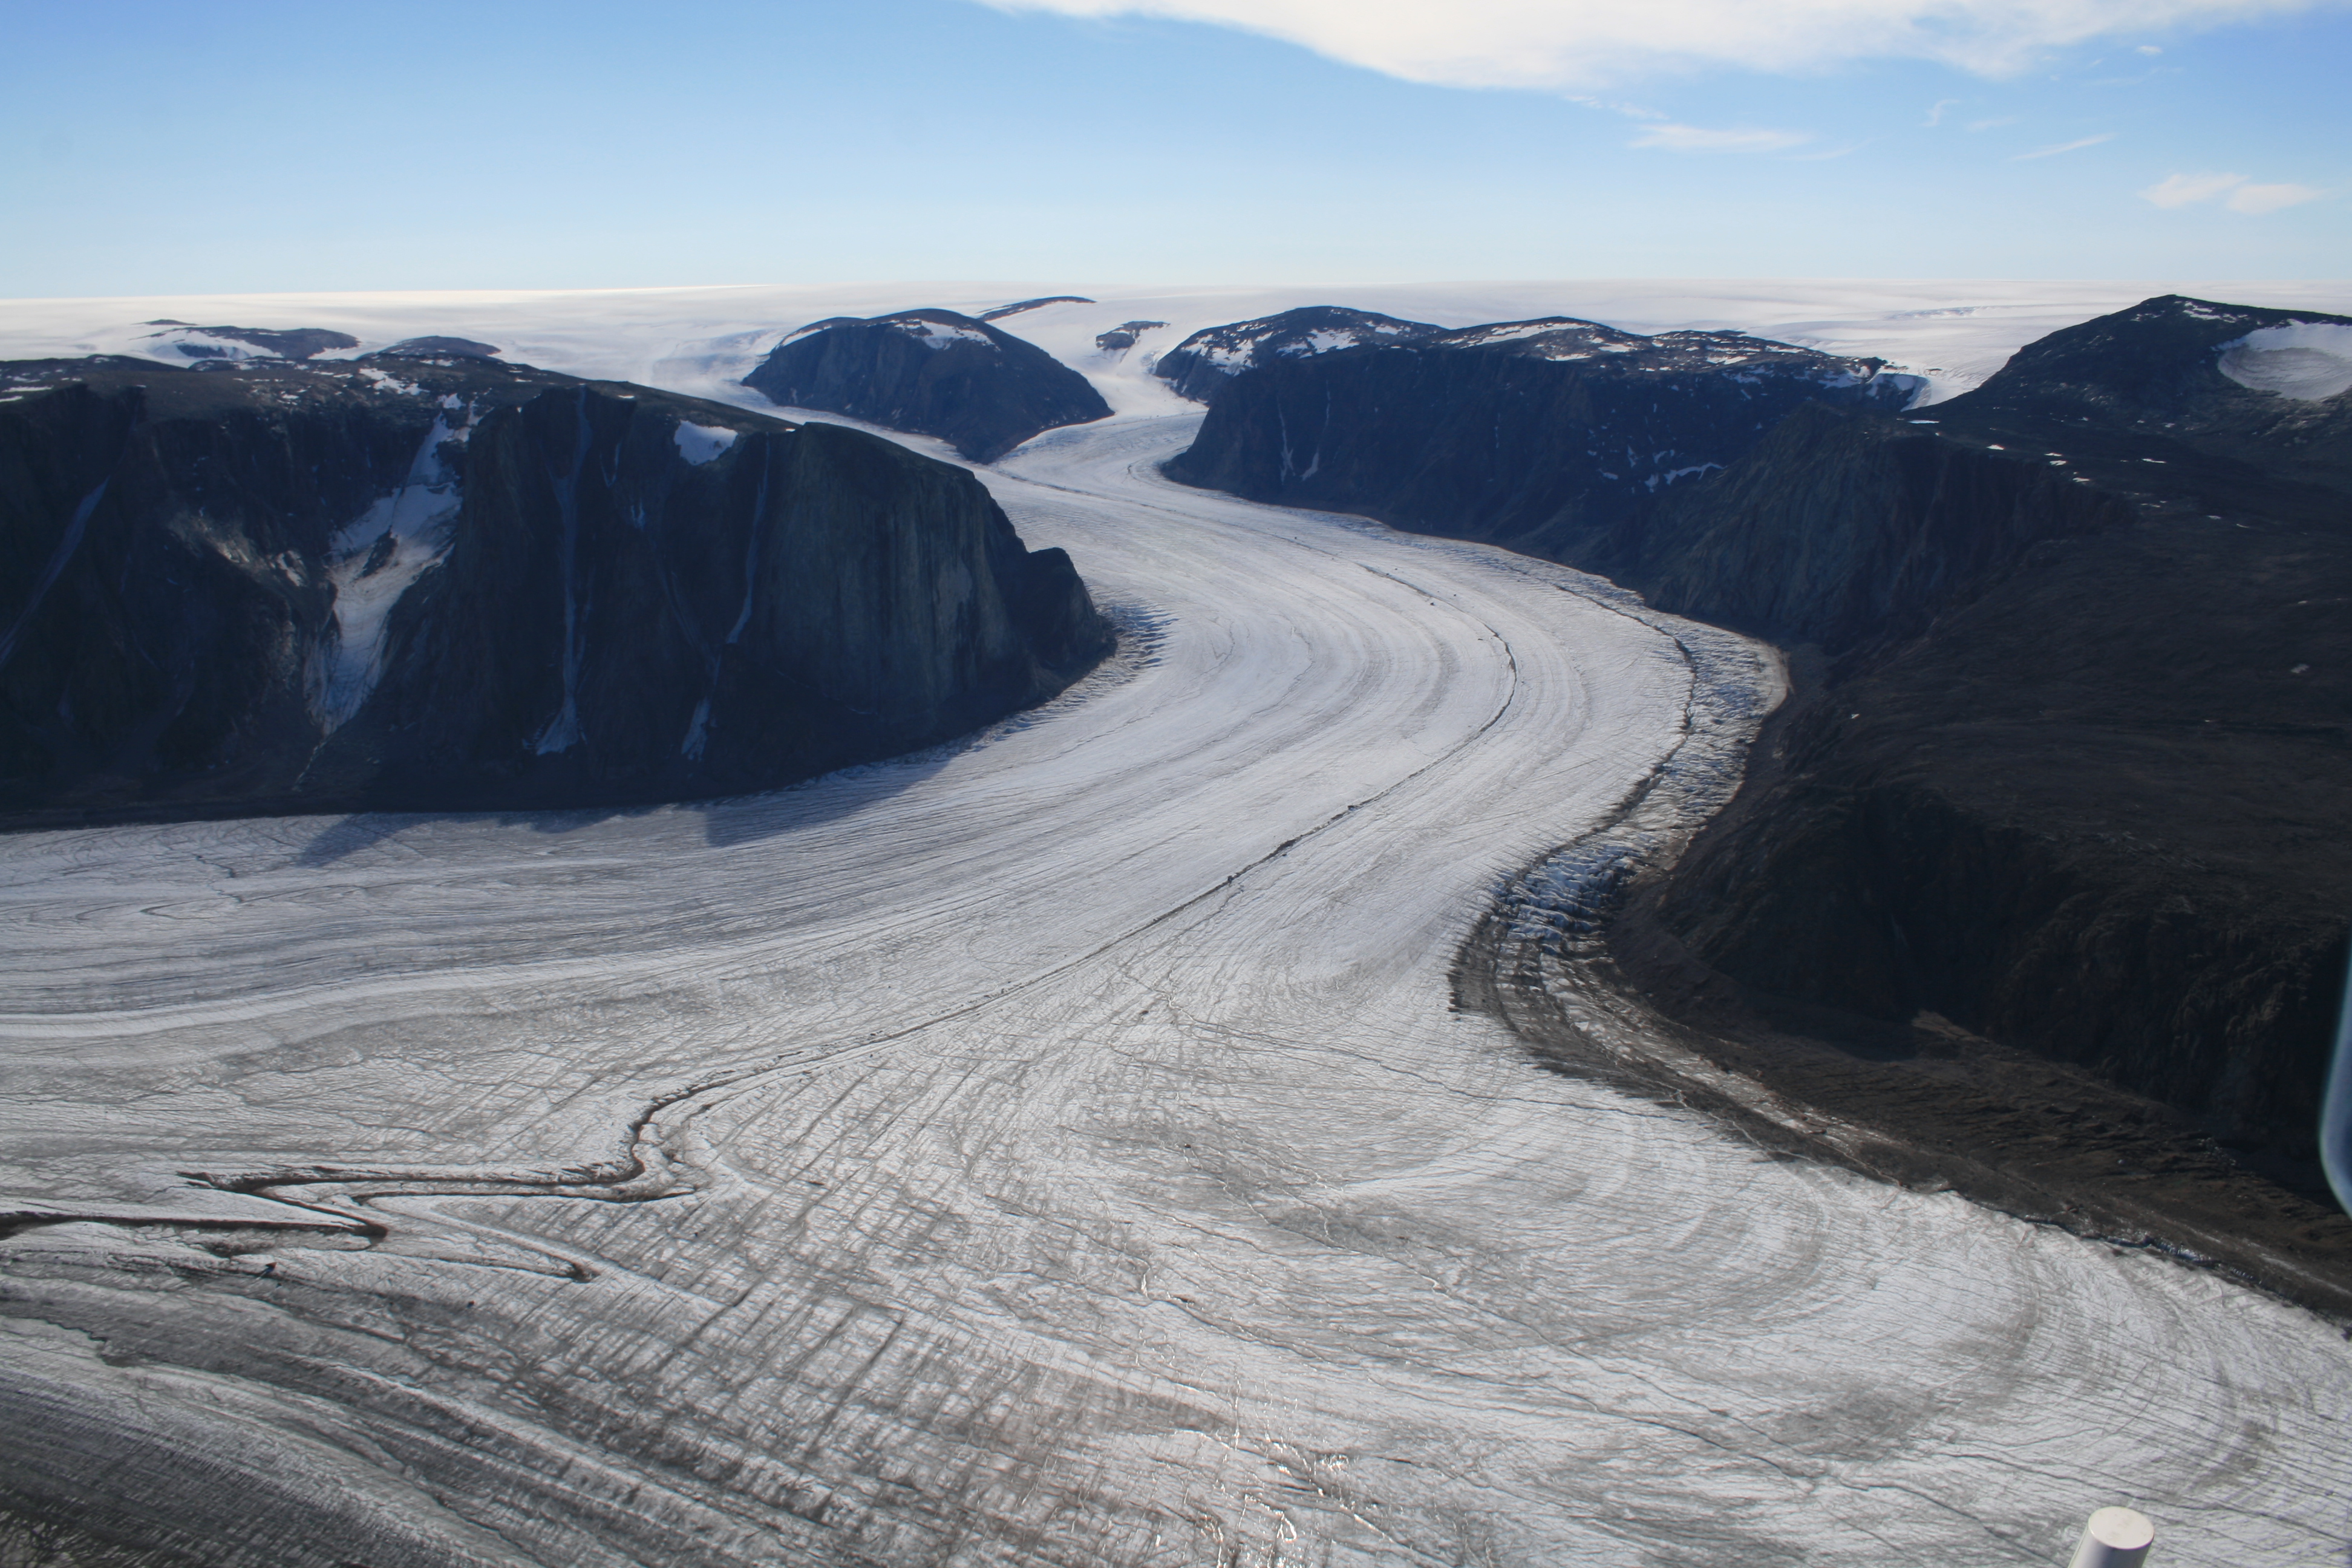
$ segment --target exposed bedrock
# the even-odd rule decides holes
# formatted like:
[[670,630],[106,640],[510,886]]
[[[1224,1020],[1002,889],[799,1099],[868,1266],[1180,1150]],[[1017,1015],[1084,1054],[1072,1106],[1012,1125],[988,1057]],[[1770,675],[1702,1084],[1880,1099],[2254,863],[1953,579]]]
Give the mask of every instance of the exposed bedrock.
[[307,359],[327,351],[359,347],[359,340],[341,331],[320,328],[261,329],[226,325],[199,327],[164,318],[144,323],[163,330],[144,335],[145,340],[157,344],[153,353],[160,359],[173,355],[187,360],[259,358]]
[[1095,300],[1083,296],[1045,296],[1023,300],[982,311],[976,319],[982,321],[993,321],[1051,305],[1063,303],[1091,304]]
[[[1779,751],[1654,896],[1655,916],[1708,965],[1759,992],[1897,1022],[1928,1011],[1985,1036],[2093,1068],[2123,1087],[2188,1111],[2252,1166],[2316,1194],[2315,1112],[2345,970],[2352,877],[2352,412],[2344,397],[2291,398],[2242,385],[2222,366],[2249,335],[2330,319],[2161,300],[2032,344],[1980,391],[1937,408],[1935,433],[1837,453],[1780,436],[1720,480],[1660,509],[1651,547],[1661,603],[1845,651],[1783,721]],[[1806,549],[1847,535],[1858,490],[1897,519],[1909,500],[1930,494],[2012,546],[1946,592],[1850,601],[1846,614],[1806,619],[1766,602],[1802,580]],[[1707,552],[1675,556],[1675,541],[1742,533],[1784,542],[1779,575],[1751,570],[1747,589]],[[1871,590],[1899,585],[1908,563],[1863,560]],[[1895,464],[1939,482],[1889,486],[1887,453],[1927,447]],[[2007,488],[1948,476],[1990,464],[2021,476]]]
[[1938,437],[1911,424],[1803,405],[1713,483],[1675,488],[1578,552],[1583,563],[1639,586],[1656,606],[1790,643],[1816,643],[1835,649],[1920,628],[1931,616],[1972,595],[2038,541],[2096,531],[2129,521],[2131,510],[2114,496],[2069,483],[2063,476]]
[[787,337],[743,382],[780,405],[829,411],[895,429],[942,437],[971,460],[989,463],[1045,429],[1108,417],[1112,410],[1087,380],[1035,345],[977,319],[945,310],[926,309],[871,319],[837,318],[810,324]]
[[1111,640],[1066,553],[1027,551],[985,490],[964,471],[842,427],[794,426],[689,399],[457,356],[319,364],[262,362],[184,372],[138,362],[47,362],[0,367],[15,395],[0,405],[0,809],[19,825],[110,812],[138,815],[350,808],[488,808],[646,802],[754,790],[942,740],[1054,694],[1102,656]]
[[1409,343],[1443,335],[1444,328],[1344,307],[1310,305],[1271,316],[1205,329],[1192,334],[1160,358],[1152,371],[1182,397],[1209,403],[1241,372],[1286,360],[1370,344]]
[[1405,345],[1369,345],[1276,359],[1237,374],[1214,398],[1193,446],[1165,467],[1171,478],[1264,500],[1362,512],[1411,531],[1486,540],[1576,563],[1656,494],[1731,463],[1797,406],[1812,402],[1897,408],[1917,392],[1913,378],[1882,375],[1877,362],[1843,360],[1732,333],[1672,333],[1651,339],[1566,320],[1472,328]]

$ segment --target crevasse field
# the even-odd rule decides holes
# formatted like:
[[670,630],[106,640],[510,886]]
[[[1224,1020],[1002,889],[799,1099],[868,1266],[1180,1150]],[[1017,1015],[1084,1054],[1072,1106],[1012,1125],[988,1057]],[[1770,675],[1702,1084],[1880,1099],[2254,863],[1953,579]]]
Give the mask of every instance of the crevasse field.
[[[2056,1563],[2093,1507],[2126,1501],[2156,1518],[2163,1568],[2342,1564],[2352,1523],[2352,1346],[2333,1325],[2204,1273],[1759,1151],[1699,1115],[1537,1068],[1498,1023],[1452,1006],[1448,969],[1507,879],[1608,825],[1662,769],[1683,781],[1669,837],[1717,805],[1781,676],[1772,653],[1539,561],[1185,489],[1156,474],[1198,422],[1141,363],[1196,327],[1326,300],[1454,324],[1561,312],[1635,327],[1731,326],[1897,362],[1954,393],[2025,341],[2160,287],[1859,283],[1114,292],[1003,321],[1096,377],[1118,416],[1045,436],[982,474],[1032,545],[1063,544],[1126,634],[1119,656],[1059,700],[961,744],[751,799],[627,813],[268,819],[0,837],[0,1207],[25,1223],[0,1244],[0,1479],[144,1526],[215,1563],[1538,1564]],[[1002,285],[0,303],[0,353],[137,352],[146,319],[482,337],[520,361],[766,406],[733,382],[783,333],[817,316],[1018,299]],[[2250,302],[2352,308],[2342,285],[2185,288]],[[1134,318],[1171,322],[1121,359],[1097,354],[1093,334]]]

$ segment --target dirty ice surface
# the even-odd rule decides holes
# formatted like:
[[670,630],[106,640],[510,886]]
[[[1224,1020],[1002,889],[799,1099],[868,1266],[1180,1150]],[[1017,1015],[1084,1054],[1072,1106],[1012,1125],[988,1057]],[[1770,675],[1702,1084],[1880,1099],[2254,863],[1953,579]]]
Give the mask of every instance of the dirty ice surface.
[[[1449,965],[1499,880],[1606,822],[1677,749],[1739,741],[1686,719],[1771,695],[1770,657],[1544,563],[1178,488],[1153,472],[1198,417],[1152,414],[1138,383],[1126,417],[1045,435],[984,476],[1033,546],[1065,545],[1127,632],[1122,655],[1061,700],[961,745],[739,802],[617,813],[298,818],[23,835],[0,840],[0,1479],[15,1491],[183,1532],[219,1563],[1376,1564],[2054,1563],[2092,1508],[2123,1501],[2157,1518],[2165,1565],[2341,1564],[2352,1507],[2352,1349],[2328,1323],[2179,1265],[1757,1152],[1699,1116],[1532,1068],[1496,1023],[1450,1006]],[[467,314],[385,311],[380,337],[446,327],[552,363],[551,343]],[[702,390],[653,351],[592,368]],[[812,314],[960,301],[882,290]],[[305,305],[287,322],[360,329]]]

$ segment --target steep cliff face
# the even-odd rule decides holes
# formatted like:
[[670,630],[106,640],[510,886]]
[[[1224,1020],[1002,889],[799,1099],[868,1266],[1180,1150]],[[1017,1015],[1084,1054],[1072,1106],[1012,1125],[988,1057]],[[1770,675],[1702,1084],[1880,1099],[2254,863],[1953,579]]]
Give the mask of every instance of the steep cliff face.
[[326,365],[257,363],[177,372],[143,362],[55,362],[0,366],[0,809],[19,822],[82,813],[574,805],[679,798],[754,789],[942,739],[1055,692],[1108,650],[1110,637],[1062,552],[1028,552],[982,489],[965,472],[840,427],[799,427],[689,399],[467,358],[409,354]]
[[1706,834],[1659,889],[1658,918],[1702,962],[1755,991],[1897,1024],[1930,1011],[1990,1038],[2095,1068],[2111,1080],[2197,1115],[2209,1130],[2314,1191],[2312,1124],[2345,963],[2346,910],[2352,905],[2352,647],[2341,608],[2352,596],[2352,552],[2341,542],[2252,533],[2196,518],[2037,549],[2014,576],[1877,663],[1838,669],[1790,713],[1786,735],[1736,810]]
[[1790,643],[1815,643],[1835,649],[1920,629],[1934,614],[1970,596],[2039,541],[2097,531],[2129,521],[2133,509],[2107,491],[2077,486],[2049,469],[1937,436],[1920,426],[1811,405],[1797,408],[1745,458],[1711,483],[1675,488],[1632,516],[1615,536],[1586,551],[1587,563],[1638,587],[1659,607]]
[[[1797,426],[1670,510],[1676,525],[1647,539],[1662,604],[1849,649],[1797,705],[1741,800],[1651,895],[1655,918],[1700,961],[1754,992],[1897,1023],[1927,1011],[2185,1110],[2254,1164],[2315,1191],[2312,1124],[2343,973],[2352,864],[2352,399],[2286,396],[2242,384],[2221,368],[2249,333],[2331,327],[2332,320],[2163,299],[2032,345],[1979,392],[1932,410],[1938,424],[1912,435]],[[1874,510],[1924,548],[1945,534],[1939,511],[2000,546],[1933,591],[1901,594],[1914,560],[1854,555],[1848,592],[1793,606],[1785,595],[1815,581],[1808,550],[1839,550]]]
[[1241,372],[1346,348],[1413,343],[1442,335],[1444,330],[1431,323],[1413,322],[1336,305],[1297,308],[1268,317],[1209,328],[1192,334],[1159,359],[1152,371],[1182,397],[1208,404]]
[[1215,397],[1192,447],[1165,467],[1172,479],[1265,500],[1363,512],[1407,530],[1494,541],[1559,559],[1579,561],[1624,520],[1661,493],[1732,462],[1800,405],[1820,402],[1859,407],[1898,408],[1916,393],[1916,380],[1883,374],[1878,361],[1847,361],[1731,333],[1667,333],[1650,339],[1585,322],[1556,319],[1441,332],[1407,346],[1365,346],[1275,360],[1238,375]]
[[896,429],[940,437],[971,460],[989,463],[1044,430],[1107,417],[1112,410],[1088,381],[1036,346],[977,319],[938,309],[870,319],[836,319],[813,323],[788,337],[743,381],[780,405],[826,410]]

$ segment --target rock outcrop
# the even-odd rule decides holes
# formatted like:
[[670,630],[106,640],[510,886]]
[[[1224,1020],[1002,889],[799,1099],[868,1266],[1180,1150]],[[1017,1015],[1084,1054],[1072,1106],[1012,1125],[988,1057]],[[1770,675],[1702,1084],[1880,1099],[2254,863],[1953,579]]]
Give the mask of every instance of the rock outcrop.
[[1134,346],[1143,333],[1165,328],[1170,324],[1163,321],[1139,319],[1124,321],[1115,328],[1097,334],[1095,341],[1098,351],[1108,355],[1119,355]]
[[397,342],[381,352],[385,354],[405,357],[427,358],[490,359],[504,353],[499,346],[460,337],[443,335],[426,335]]
[[1580,562],[1639,587],[1657,606],[1788,643],[1814,643],[1835,650],[1920,629],[1932,616],[1970,597],[2041,541],[2094,532],[2129,521],[2133,508],[2110,492],[2072,483],[2064,472],[2022,463],[1973,445],[1944,439],[1920,425],[1808,404],[1800,406],[1717,479],[1665,489],[1607,536],[1584,542]]
[[813,322],[789,336],[743,381],[779,405],[832,412],[898,430],[940,437],[972,461],[991,462],[1044,430],[1108,417],[1112,410],[1089,382],[1043,350],[980,320],[944,310],[920,310],[870,319],[839,318]]
[[977,320],[992,322],[1031,310],[1059,303],[1090,304],[1096,302],[1087,297],[1073,296],[1048,296],[1033,298],[1013,302],[980,312]]
[[1414,343],[1444,334],[1444,328],[1342,307],[1318,306],[1296,309],[1272,316],[1206,329],[1191,335],[1161,357],[1152,370],[1181,395],[1207,404],[1238,374],[1286,360],[1367,345]]
[[1272,358],[1234,377],[1216,395],[1192,447],[1165,466],[1170,477],[1263,500],[1366,513],[1407,530],[1487,540],[1565,560],[1580,560],[1661,492],[1731,463],[1802,404],[1898,409],[1917,393],[1916,379],[1885,374],[1880,361],[1842,359],[1731,332],[1677,332],[1645,338],[1589,322],[1553,319],[1436,332],[1410,341],[1281,354],[1273,337],[1256,341]]
[[[2255,1165],[2315,1193],[2314,1117],[2344,974],[2352,873],[2352,398],[2295,398],[2243,384],[2263,353],[2293,352],[2283,372],[2309,377],[2335,332],[2352,384],[2352,321],[2166,298],[2041,340],[1975,393],[1935,408],[1932,426],[1800,419],[1705,489],[1676,497],[1644,545],[1648,584],[1661,605],[1823,647],[1836,657],[1785,717],[1769,764],[1655,893],[1655,915],[1694,957],[1755,993],[1892,1022],[1932,1013],[1982,1036],[2094,1068],[2109,1080],[2184,1111]],[[1852,550],[1873,529],[1903,549]]]
[[326,351],[356,348],[360,340],[340,331],[320,328],[261,329],[227,325],[201,327],[168,319],[161,319],[144,323],[163,330],[144,335],[143,341],[153,345],[149,352],[165,362],[273,358],[305,360]]
[[983,489],[966,472],[841,426],[797,426],[642,387],[591,382],[471,356],[409,354],[321,363],[266,360],[179,370],[124,358],[0,365],[0,810],[8,823],[344,808],[479,808],[622,804],[748,792],[942,740],[1055,693],[1105,654],[1112,639],[1062,551],[1027,552]]

